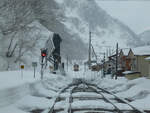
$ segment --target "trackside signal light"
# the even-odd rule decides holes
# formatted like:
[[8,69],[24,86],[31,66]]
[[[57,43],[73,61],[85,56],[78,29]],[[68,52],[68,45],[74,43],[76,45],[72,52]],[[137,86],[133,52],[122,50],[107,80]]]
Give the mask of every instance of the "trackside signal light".
[[47,55],[47,50],[45,49],[43,50],[41,50],[41,55],[42,57],[46,57]]
[[45,57],[47,55],[44,53],[42,53],[42,56]]

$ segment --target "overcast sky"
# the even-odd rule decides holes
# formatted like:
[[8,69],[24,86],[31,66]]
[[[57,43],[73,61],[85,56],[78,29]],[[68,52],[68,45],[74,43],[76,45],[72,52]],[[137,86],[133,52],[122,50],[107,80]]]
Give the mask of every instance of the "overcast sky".
[[116,18],[120,20],[124,23],[128,25],[135,33],[140,33],[144,31],[149,29],[150,31],[150,0],[149,1],[145,1],[141,2],[142,1],[135,1],[137,0],[133,1],[106,1],[96,0],[99,4],[101,7],[102,8],[107,11],[107,13]]

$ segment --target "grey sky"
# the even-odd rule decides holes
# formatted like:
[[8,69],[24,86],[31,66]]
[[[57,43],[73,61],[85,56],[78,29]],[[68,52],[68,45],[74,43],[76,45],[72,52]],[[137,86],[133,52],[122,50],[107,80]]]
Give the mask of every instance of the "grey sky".
[[107,13],[116,18],[120,20],[131,28],[135,33],[139,33],[144,32],[142,31],[149,29],[150,31],[150,0],[148,1],[142,1],[144,2],[140,1],[106,1],[96,0],[99,4],[101,7],[102,8],[107,11]]

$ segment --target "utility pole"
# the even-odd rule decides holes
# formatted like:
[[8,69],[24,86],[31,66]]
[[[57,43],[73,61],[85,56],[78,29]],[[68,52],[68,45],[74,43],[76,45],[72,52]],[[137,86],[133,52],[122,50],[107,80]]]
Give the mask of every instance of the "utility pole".
[[109,48],[109,56],[111,56],[111,48]]
[[91,31],[89,31],[89,60],[88,58],[89,69],[91,69]]
[[106,75],[105,70],[105,53],[104,51],[104,55],[103,64],[103,77],[105,77],[105,73]]
[[67,72],[68,70],[68,61],[69,59],[67,54],[67,56]]
[[115,76],[116,74],[115,79],[117,79],[118,66],[118,44],[117,42],[116,49],[116,72]]
[[92,47],[92,43],[91,45],[92,51],[96,59],[96,64],[97,62],[97,56],[93,46]]
[[106,56],[108,59],[109,53],[109,48],[107,48],[106,51]]

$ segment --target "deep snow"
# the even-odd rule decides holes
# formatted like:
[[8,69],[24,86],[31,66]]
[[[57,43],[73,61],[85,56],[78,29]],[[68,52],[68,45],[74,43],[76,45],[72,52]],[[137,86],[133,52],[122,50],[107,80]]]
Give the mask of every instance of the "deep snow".
[[[85,71],[83,67],[82,68],[81,67],[79,72],[73,72],[73,70],[70,66],[69,71],[68,70],[66,76],[59,75],[57,74],[55,75],[48,72],[44,75],[44,78],[41,82],[39,72],[36,72],[36,77],[34,80],[33,76],[33,72],[31,71],[24,71],[24,75],[22,79],[21,76],[21,71],[0,72],[0,113],[27,113],[35,109],[42,109],[46,110],[50,107],[51,107],[54,100],[61,88],[66,86],[67,84],[71,83],[74,78],[83,78],[98,85],[98,86],[106,89],[112,92],[116,95],[124,99],[132,101],[129,103],[131,104],[138,108],[142,110],[150,110],[150,80],[145,78],[141,78],[133,80],[130,80],[130,81],[125,78],[118,78],[118,80],[110,79],[109,75],[106,76],[106,78],[101,79],[101,73],[92,72],[88,71]],[[92,105],[91,107],[104,107],[102,106],[98,106],[98,104],[104,103],[102,102],[98,102],[96,101],[91,103],[91,101],[86,101],[82,102],[80,101],[76,101],[71,105],[76,108],[85,107]],[[66,101],[59,103],[57,103],[56,107],[62,107],[62,105],[67,108],[67,99]],[[81,96],[85,95],[92,96],[92,95],[99,96],[91,93],[86,94],[80,93],[76,93],[72,95],[75,96]],[[61,96],[68,97],[70,96],[66,93],[62,94],[61,95]],[[120,105],[122,109],[126,107],[127,106]],[[108,105],[108,109],[109,108],[113,107],[110,105]],[[107,96],[110,98],[112,97]]]

